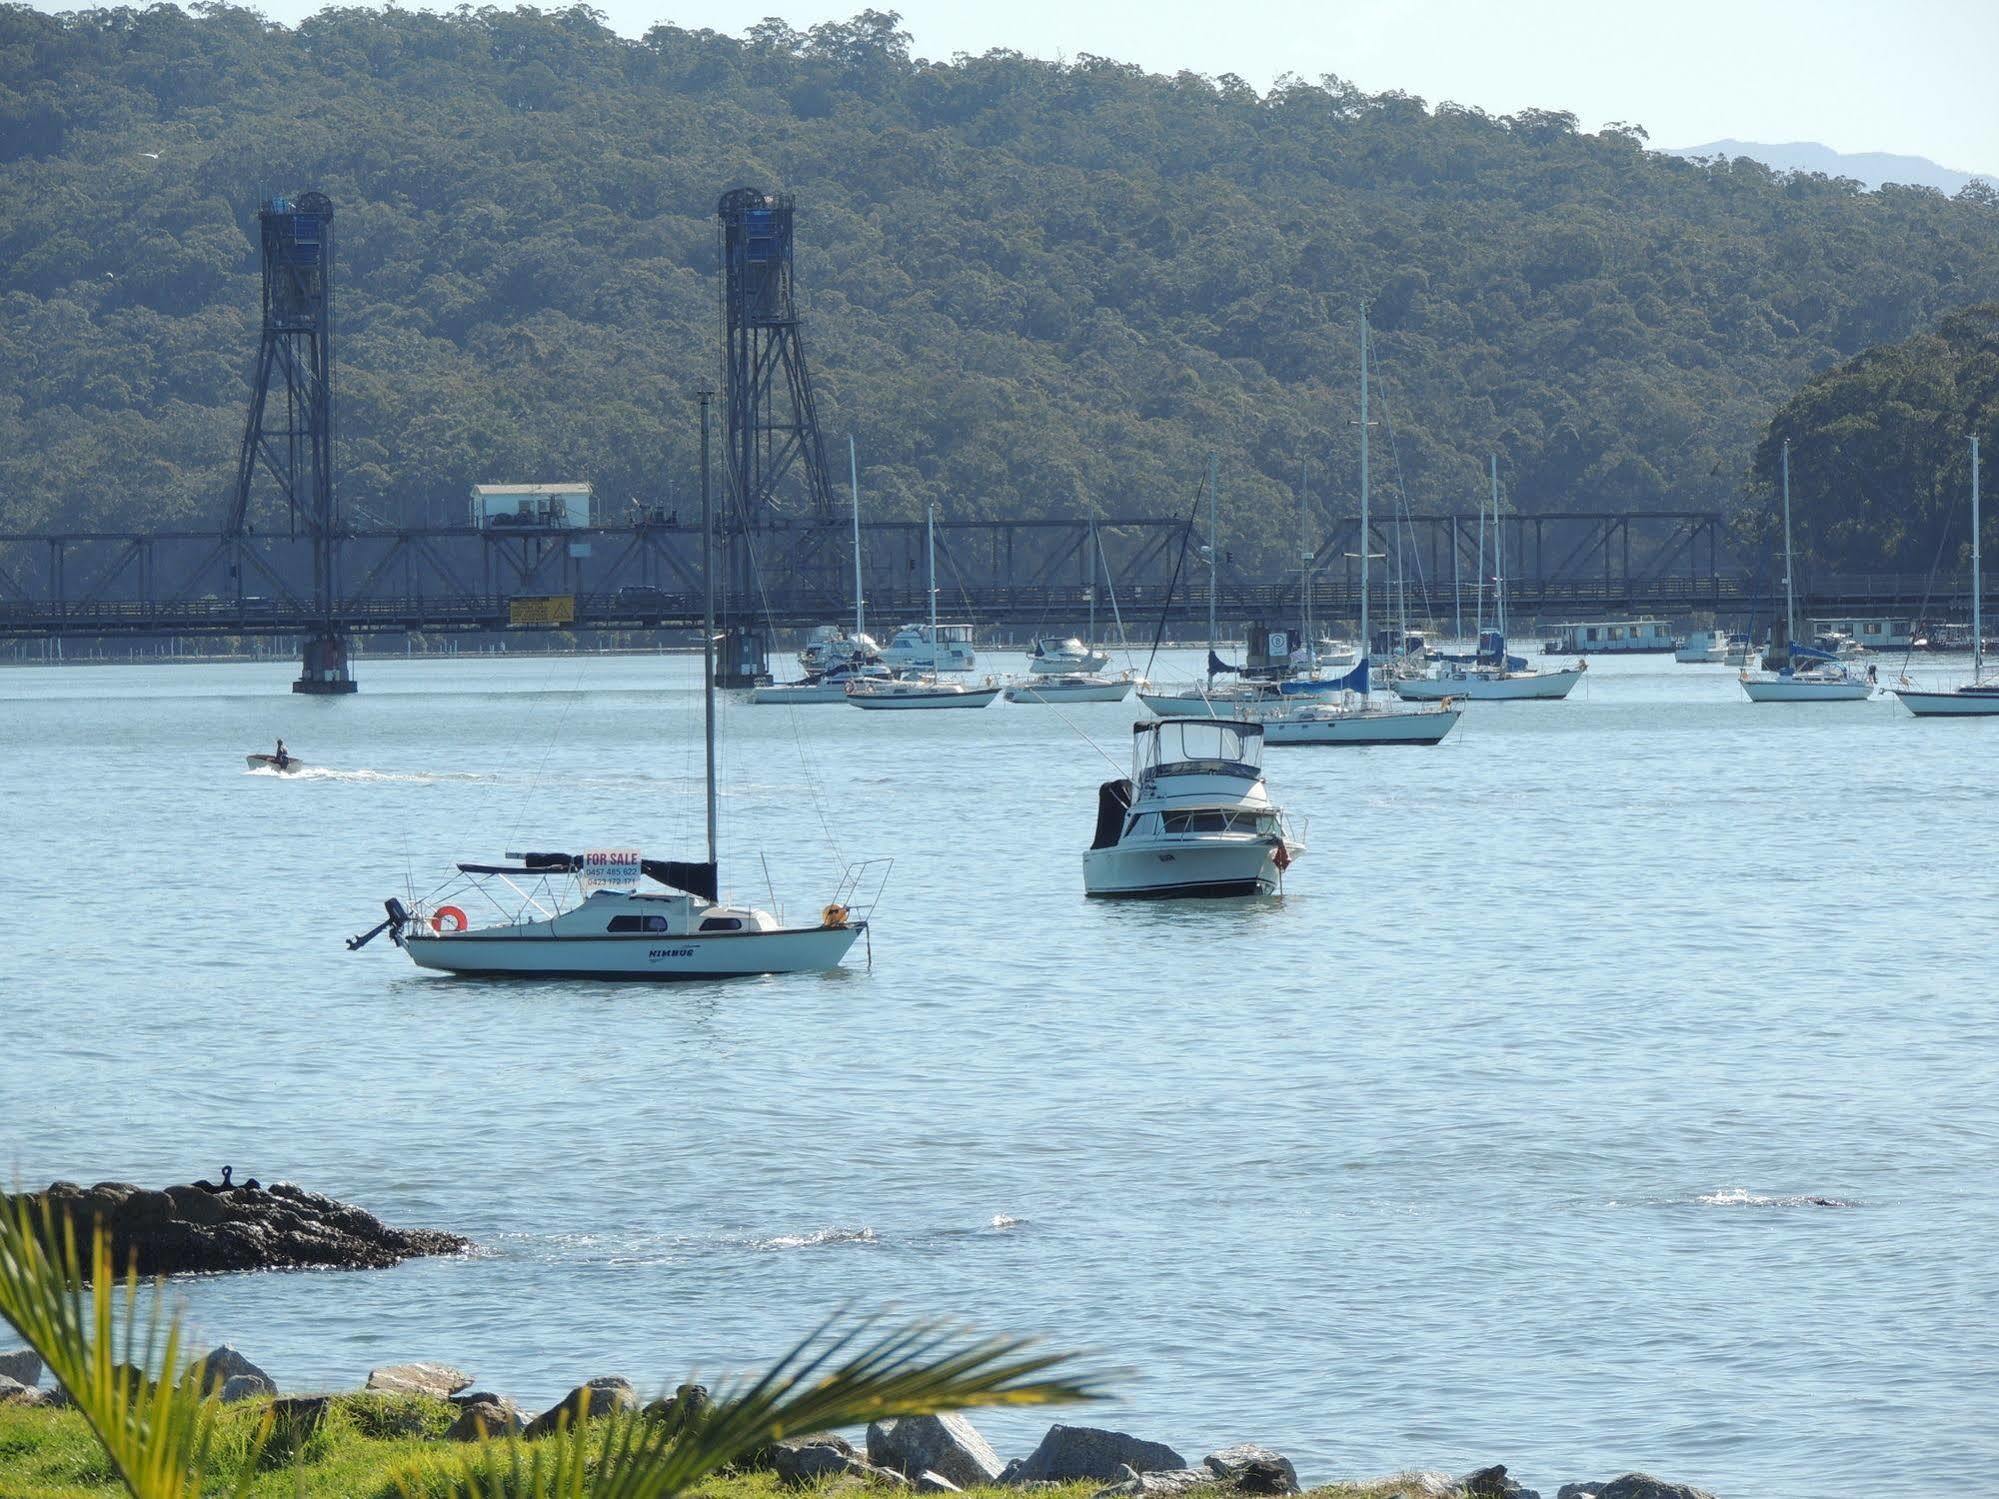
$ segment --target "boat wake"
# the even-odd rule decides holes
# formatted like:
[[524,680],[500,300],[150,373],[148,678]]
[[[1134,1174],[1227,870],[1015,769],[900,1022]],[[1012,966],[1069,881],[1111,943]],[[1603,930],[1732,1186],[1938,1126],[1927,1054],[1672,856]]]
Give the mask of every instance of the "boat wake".
[[309,767],[281,772],[270,765],[247,769],[244,773],[249,776],[301,781],[319,781],[374,784],[435,784],[489,782],[502,779],[494,775],[476,772],[427,773],[423,772],[386,772],[367,769],[338,769],[323,767]]
[[1737,1187],[1700,1195],[1693,1199],[1697,1205],[1715,1207],[1765,1207],[1788,1208],[1803,1207],[1848,1208],[1861,1205],[1854,1201],[1818,1194],[1756,1194]]
[[776,1251],[850,1244],[876,1245],[880,1242],[873,1229],[869,1227],[855,1228],[832,1226],[809,1233],[779,1235],[750,1241],[748,1247],[764,1251]]

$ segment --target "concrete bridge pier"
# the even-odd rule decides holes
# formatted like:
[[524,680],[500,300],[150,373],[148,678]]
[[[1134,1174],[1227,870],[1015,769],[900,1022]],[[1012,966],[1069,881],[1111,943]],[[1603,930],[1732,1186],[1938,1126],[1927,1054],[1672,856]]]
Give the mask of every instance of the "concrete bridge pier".
[[357,692],[358,684],[351,675],[348,640],[334,633],[324,632],[306,637],[304,644],[301,676],[292,683],[292,692],[313,695],[342,695]]

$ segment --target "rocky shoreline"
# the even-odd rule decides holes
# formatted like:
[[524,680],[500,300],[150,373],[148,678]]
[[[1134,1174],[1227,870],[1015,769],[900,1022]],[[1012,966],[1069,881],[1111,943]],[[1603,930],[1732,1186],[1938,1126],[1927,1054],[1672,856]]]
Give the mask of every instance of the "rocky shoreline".
[[0,1210],[24,1198],[38,1217],[45,1202],[75,1223],[80,1244],[87,1244],[91,1225],[100,1223],[109,1235],[112,1265],[121,1274],[131,1264],[143,1276],[312,1268],[383,1269],[413,1257],[462,1253],[473,1247],[468,1239],[444,1231],[395,1229],[361,1208],[279,1181],[265,1188],[253,1180],[233,1185],[227,1168],[221,1185],[201,1182],[151,1190],[127,1183],[102,1182],[87,1188],[63,1180],[52,1183],[45,1191],[12,1198],[0,1193]]
[[[880,1489],[925,1494],[1004,1489],[1035,1491],[1086,1481],[1099,1484],[1090,1499],[1230,1499],[1234,1495],[1280,1496],[1304,1493],[1292,1461],[1273,1449],[1252,1442],[1228,1446],[1191,1462],[1170,1445],[1103,1428],[1054,1424],[1028,1456],[1004,1461],[964,1415],[950,1414],[874,1422],[861,1448],[831,1432],[788,1439],[767,1446],[742,1466],[798,1488],[837,1478]],[[359,1392],[280,1395],[275,1380],[227,1344],[191,1364],[180,1376],[219,1390],[223,1402],[268,1401],[287,1440],[300,1442],[319,1428],[336,1401],[375,1396],[429,1403],[439,1411],[440,1440],[466,1442],[509,1437],[530,1442],[561,1432],[582,1412],[593,1417],[624,1411],[680,1429],[705,1420],[712,1405],[706,1388],[691,1383],[643,1405],[630,1381],[618,1376],[589,1379],[546,1410],[528,1418],[509,1397],[478,1386],[471,1375],[443,1363],[421,1362],[373,1368]],[[1540,1492],[1520,1485],[1501,1464],[1458,1475],[1422,1468],[1355,1483],[1388,1499],[1542,1499]],[[1599,1481],[1569,1481],[1555,1489],[1550,1499],[1716,1499],[1709,1491],[1635,1472]],[[62,1391],[40,1389],[41,1363],[32,1353],[0,1355],[0,1405],[66,1405]]]

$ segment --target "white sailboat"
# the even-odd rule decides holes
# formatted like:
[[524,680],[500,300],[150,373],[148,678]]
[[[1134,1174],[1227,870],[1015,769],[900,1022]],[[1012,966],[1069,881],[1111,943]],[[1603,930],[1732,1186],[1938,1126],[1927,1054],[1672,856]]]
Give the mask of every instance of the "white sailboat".
[[[1073,637],[1041,637],[1036,640],[1028,675],[1007,684],[1003,694],[1008,703],[1025,704],[1122,702],[1135,685],[1132,671],[1111,675],[1104,672],[1111,659],[1108,653]],[[1096,581],[1100,564],[1107,582],[1109,573],[1093,517],[1088,528],[1092,578],[1089,594],[1090,640],[1096,636]],[[1110,598],[1115,612],[1116,602],[1114,590]],[[1117,623],[1122,637],[1121,616]]]
[[803,679],[783,683],[760,682],[750,690],[749,700],[756,705],[844,703],[848,686],[855,681],[886,679],[894,674],[881,661],[878,646],[866,632],[862,569],[857,462],[854,443],[849,437],[852,544],[854,564],[854,625],[851,635],[837,626],[821,626],[797,657],[807,673]]
[[1971,682],[1952,690],[1925,690],[1914,687],[1905,676],[1893,690],[1905,707],[1918,716],[1999,716],[1999,679],[1985,680],[1982,623],[1982,547],[1979,479],[1980,467],[1979,438],[1970,438],[1971,455],[1972,574],[1972,637],[1973,671]]
[[1369,326],[1364,308],[1360,320],[1361,379],[1360,386],[1360,591],[1359,636],[1364,646],[1351,672],[1331,680],[1338,690],[1338,697],[1296,696],[1287,701],[1238,704],[1235,715],[1263,726],[1266,744],[1279,745],[1377,746],[1398,744],[1433,745],[1440,742],[1457,723],[1462,711],[1448,697],[1434,706],[1408,708],[1375,703],[1371,693],[1371,666],[1364,644],[1371,640],[1369,616],[1370,606],[1369,538],[1371,534],[1369,415]]
[[1096,834],[1083,857],[1085,890],[1089,896],[1113,898],[1219,897],[1270,894],[1280,890],[1283,872],[1306,849],[1269,798],[1261,768],[1262,726],[1228,719],[1171,719],[1135,724],[1132,778],[1105,782],[1100,788]]
[[637,850],[509,853],[505,864],[460,863],[457,878],[423,901],[386,900],[387,920],[347,944],[356,950],[384,931],[421,968],[460,975],[619,980],[680,980],[825,971],[838,966],[868,925],[856,896],[872,878],[871,903],[887,873],[885,860],[852,867],[814,925],[790,926],[768,911],[721,902],[718,892],[716,747],[712,514],[709,485],[709,395],[702,395],[704,641],[703,674],[707,858],[702,862],[645,859]]
[[1831,652],[1797,645],[1789,469],[1789,439],[1782,446],[1782,493],[1785,564],[1787,664],[1781,670],[1757,672],[1744,668],[1737,678],[1751,702],[1807,702],[1864,701],[1874,693],[1873,667],[1863,674],[1838,661]]
[[1588,663],[1580,658],[1573,667],[1536,671],[1522,658],[1510,656],[1507,649],[1503,557],[1503,528],[1500,523],[1499,494],[1495,454],[1490,458],[1491,494],[1494,530],[1496,632],[1481,632],[1480,648],[1474,661],[1441,661],[1421,675],[1396,678],[1393,690],[1405,700],[1430,701],[1458,698],[1482,701],[1564,700],[1586,673]]
[[[850,683],[845,700],[855,707],[871,710],[977,709],[987,707],[998,697],[1001,689],[996,683],[977,686],[945,680],[934,670],[883,679],[870,679]],[[928,555],[929,639],[937,640],[934,524],[936,507],[933,502],[927,513],[926,534]]]

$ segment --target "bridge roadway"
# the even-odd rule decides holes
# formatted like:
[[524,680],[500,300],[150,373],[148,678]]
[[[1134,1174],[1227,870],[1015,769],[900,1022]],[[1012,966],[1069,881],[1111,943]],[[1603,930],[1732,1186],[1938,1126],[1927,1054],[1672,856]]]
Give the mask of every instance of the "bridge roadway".
[[[439,527],[350,531],[341,536],[330,627],[342,635],[557,629],[695,629],[701,616],[697,530],[668,520],[623,526],[564,531]],[[165,532],[0,536],[0,639],[304,635],[328,628],[327,614],[310,595],[309,542],[301,537]],[[1208,571],[1181,518],[945,522],[938,525],[939,612],[945,617],[1028,632],[1080,629],[1095,597],[1099,634],[1113,630],[1113,600],[1129,637],[1146,638],[1164,614],[1177,634],[1208,617]],[[1770,577],[1718,565],[1719,516],[1695,511],[1629,515],[1527,514],[1507,517],[1509,614],[1518,622],[1715,612],[1725,619],[1767,618],[1783,602]],[[792,523],[756,532],[751,608],[739,592],[722,600],[722,614],[788,630],[851,617],[852,543],[847,526]],[[1414,516],[1403,530],[1410,616],[1447,624],[1479,617],[1475,516]],[[922,523],[878,520],[863,527],[864,589],[875,634],[925,616]],[[1802,614],[1924,613],[1948,618],[1969,612],[1966,581],[1881,575],[1805,579]],[[1340,521],[1312,555],[1311,612],[1331,628],[1345,628],[1358,614],[1357,523]],[[1224,622],[1290,623],[1301,616],[1303,566],[1280,578],[1248,576],[1224,556],[1216,608]],[[1386,619],[1397,608],[1386,561],[1374,573],[1375,615]],[[739,536],[718,546],[718,572],[742,573]],[[1392,534],[1378,527],[1369,551],[1393,554]]]

